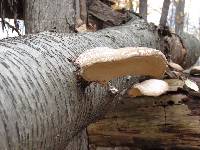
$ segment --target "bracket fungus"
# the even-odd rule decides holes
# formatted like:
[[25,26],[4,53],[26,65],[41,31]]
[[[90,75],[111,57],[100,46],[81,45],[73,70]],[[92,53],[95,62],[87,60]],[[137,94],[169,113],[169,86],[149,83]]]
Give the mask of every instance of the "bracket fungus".
[[167,82],[169,87],[168,92],[177,92],[179,88],[180,89],[183,91],[185,91],[190,94],[191,94],[192,91],[195,92],[199,93],[199,88],[196,82],[192,80],[188,79],[181,80],[179,79],[165,79],[164,82],[165,80],[166,84]]
[[152,96],[156,97],[161,95],[167,92],[169,88],[168,83],[162,80],[154,79],[148,79],[150,80],[146,80],[140,83],[138,83],[132,86],[132,88],[130,88],[127,92],[127,94],[131,97],[144,96],[142,95],[147,96]]
[[165,79],[164,82],[165,80],[166,84],[167,82],[169,87],[168,92],[175,92],[179,90],[177,89],[183,89],[184,84],[185,84],[183,80],[177,79]]
[[102,84],[106,83],[112,79],[118,77],[129,75],[146,75],[151,76],[157,78],[161,78],[164,74],[166,70],[167,66],[167,61],[163,53],[158,50],[150,48],[142,47],[127,47],[118,49],[114,49],[106,47],[99,47],[92,49],[88,50],[83,53],[76,59],[75,64],[76,64],[80,67],[79,74],[81,77],[87,81],[95,81]]
[[196,92],[199,92],[199,88],[196,82],[189,79],[186,79],[185,82],[185,88],[190,88],[188,89],[192,90]]
[[181,65],[180,67],[180,65],[173,62],[169,62],[168,64],[170,68],[171,68],[178,71],[183,71],[185,69],[183,69]]

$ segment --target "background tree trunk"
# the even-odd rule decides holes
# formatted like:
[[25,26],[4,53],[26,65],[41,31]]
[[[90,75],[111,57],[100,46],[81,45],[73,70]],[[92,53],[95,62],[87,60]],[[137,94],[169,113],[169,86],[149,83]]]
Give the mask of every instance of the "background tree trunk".
[[173,0],[171,2],[171,7],[170,12],[168,12],[170,16],[169,17],[169,26],[170,28],[175,30],[175,18],[176,6],[176,2],[177,1]]
[[143,19],[147,21],[147,0],[140,0],[139,3],[139,13],[143,18]]
[[181,34],[183,32],[184,24],[184,14],[185,0],[178,0],[176,7],[176,11],[175,26],[175,30],[176,34]]
[[75,6],[76,5],[75,0],[61,0],[63,1],[57,0],[25,0],[24,9],[24,17],[26,29],[26,33],[37,33],[43,31],[53,30],[57,32],[67,32],[74,31],[76,18],[75,17],[77,8]]
[[162,26],[166,26],[168,14],[170,4],[170,0],[164,0],[162,10],[160,21],[160,25]]

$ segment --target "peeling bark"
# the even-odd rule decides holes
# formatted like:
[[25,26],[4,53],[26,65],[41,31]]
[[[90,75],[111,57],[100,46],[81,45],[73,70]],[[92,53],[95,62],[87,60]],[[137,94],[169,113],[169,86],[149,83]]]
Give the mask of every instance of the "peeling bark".
[[[107,25],[112,26],[120,25],[126,22],[131,19],[129,15],[127,14],[123,14],[119,12],[112,10],[111,7],[108,6],[99,0],[94,0],[90,5],[88,9],[88,13],[96,18],[101,21],[101,25],[103,23]],[[97,25],[98,27],[98,22]]]

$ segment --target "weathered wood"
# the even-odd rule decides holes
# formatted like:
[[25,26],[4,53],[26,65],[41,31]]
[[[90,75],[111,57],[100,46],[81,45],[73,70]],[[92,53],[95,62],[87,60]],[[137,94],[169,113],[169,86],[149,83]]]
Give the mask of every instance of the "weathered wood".
[[127,147],[131,149],[186,149],[184,150],[193,149],[200,149],[200,128],[199,124],[200,114],[200,104],[198,99],[193,99],[188,100],[184,105],[183,102],[186,101],[185,96],[177,95],[166,95],[158,98],[144,97],[124,100],[114,108],[108,112],[104,119],[92,124],[88,127],[89,140],[90,144],[93,144],[93,147],[105,147],[109,148],[116,147]]
[[118,12],[111,9],[112,8],[108,6],[99,0],[94,0],[90,5],[88,11],[88,13],[105,23],[106,23],[111,26],[119,25],[124,23],[128,21],[129,19],[130,21],[130,16],[127,14],[123,14]]
[[180,65],[185,68],[188,68],[195,64],[198,59],[200,55],[200,43],[198,39],[192,35],[187,33],[183,33],[179,35],[172,33],[167,27],[166,29],[161,27],[162,28],[158,28],[157,27],[158,33],[160,36],[159,41],[159,45],[158,49],[161,49],[168,59]]

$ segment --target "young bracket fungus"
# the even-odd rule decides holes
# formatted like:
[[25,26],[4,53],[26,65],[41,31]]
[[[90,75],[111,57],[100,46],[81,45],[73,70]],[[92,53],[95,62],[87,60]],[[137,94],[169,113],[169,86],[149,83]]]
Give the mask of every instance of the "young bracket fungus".
[[169,62],[168,64],[170,68],[171,68],[178,71],[183,71],[184,70],[180,65],[173,62]]
[[171,92],[169,91],[174,92],[178,91],[178,89],[183,89],[184,84],[185,84],[183,80],[177,79],[166,79],[163,81],[167,82],[169,87],[168,92]]
[[185,88],[189,89],[188,88],[191,90],[196,91],[194,92],[199,92],[199,88],[196,82],[189,79],[186,79],[185,82]]
[[166,70],[167,64],[166,58],[165,57],[163,53],[158,50],[150,48],[142,47],[129,47],[117,49],[114,49],[106,47],[99,47],[92,49],[88,50],[83,53],[76,59],[75,63],[80,67],[79,74],[82,78],[88,81],[95,81],[101,83],[106,83],[112,79],[116,77],[119,77],[127,75],[145,75],[152,76],[156,78],[161,78],[164,74]]
[[164,82],[166,81],[155,79],[151,79],[144,81],[140,83],[133,85],[133,87],[128,90],[127,93],[130,97],[135,97],[144,95],[145,96],[155,96],[153,97],[159,96],[167,92],[169,88],[168,83]]

